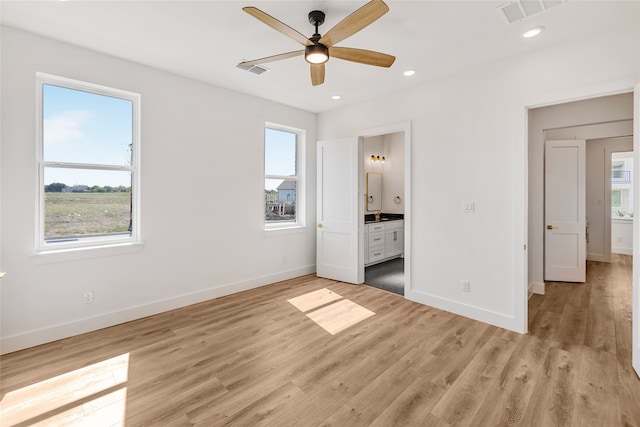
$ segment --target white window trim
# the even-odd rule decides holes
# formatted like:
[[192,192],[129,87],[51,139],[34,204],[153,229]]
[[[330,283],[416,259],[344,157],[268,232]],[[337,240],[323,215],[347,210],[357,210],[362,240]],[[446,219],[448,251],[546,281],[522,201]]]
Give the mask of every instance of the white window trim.
[[[77,254],[79,250],[112,247],[120,245],[136,245],[141,243],[140,222],[140,108],[141,95],[135,93],[100,85],[39,72],[36,72],[36,157],[37,173],[36,206],[37,212],[36,217],[35,254],[47,254],[68,251]],[[131,166],[94,165],[85,163],[79,164],[68,162],[45,162],[43,158],[44,153],[43,128],[43,84],[58,86],[132,101],[132,151]],[[132,182],[132,230],[130,236],[106,236],[94,239],[88,238],[73,242],[45,243],[44,236],[44,167],[64,167],[90,169],[115,170],[125,170],[131,172]]]
[[[282,230],[301,229],[305,227],[306,207],[305,175],[306,171],[306,130],[270,122],[265,122],[265,129],[272,129],[296,134],[296,176],[294,180],[296,181],[296,221],[277,223],[266,223],[264,216],[264,212],[262,218],[265,232],[269,232]],[[263,167],[262,186],[264,187],[264,179],[283,179],[292,180],[292,176],[287,176],[267,175],[265,169],[265,160],[266,156],[265,149],[266,141],[263,139]],[[264,199],[261,206],[264,210]],[[265,133],[263,130],[263,138]],[[264,195],[264,188],[262,194]]]

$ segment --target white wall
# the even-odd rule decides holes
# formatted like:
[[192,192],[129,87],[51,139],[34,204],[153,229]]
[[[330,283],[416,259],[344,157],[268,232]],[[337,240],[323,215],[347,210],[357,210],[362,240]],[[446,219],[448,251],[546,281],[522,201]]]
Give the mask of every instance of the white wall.
[[[319,138],[326,139],[357,134],[364,129],[411,120],[412,132],[412,255],[411,290],[405,294],[411,299],[521,332],[526,331],[527,267],[525,245],[527,241],[527,134],[526,108],[568,99],[574,99],[633,87],[638,77],[638,31],[617,29],[590,38],[586,38],[489,65],[358,105],[320,114],[318,125]],[[475,214],[462,214],[462,202],[475,202]],[[471,293],[461,292],[460,280],[470,280]],[[452,180],[450,172],[450,159],[456,159],[457,176]]]
[[[616,95],[606,96],[532,109],[528,112],[528,127],[529,223],[528,229],[529,237],[529,267],[528,282],[531,288],[544,293],[544,266],[543,262],[544,248],[544,140],[581,139],[588,140],[632,135],[633,97],[631,93]],[[605,257],[605,234],[604,227],[605,215],[604,208],[597,206],[597,200],[603,200],[604,195],[589,200],[586,214],[589,218],[589,252],[592,260],[598,256]],[[600,185],[597,189],[592,180],[590,187],[596,192],[604,194],[603,180],[598,179]],[[587,170],[594,172],[595,165]]]
[[[1,286],[1,325],[2,351],[6,352],[169,309],[315,271],[315,197],[316,115],[174,75],[137,64],[7,28],[2,28],[2,76],[1,265],[8,273]],[[140,93],[142,113],[141,218],[144,246],[141,252],[55,262],[34,255],[34,243],[36,170],[35,135],[35,75],[39,71]],[[306,165],[307,227],[297,232],[265,234],[263,230],[263,137],[265,121],[307,129]],[[82,304],[82,293],[88,290],[94,291],[95,303]]]
[[[404,135],[401,131],[396,133],[388,134],[383,136],[384,145],[387,159],[384,166],[384,184],[382,198],[382,202],[383,212],[387,213],[404,214]],[[394,203],[394,197],[400,196],[400,203]]]
[[632,255],[633,249],[633,220],[627,219],[612,219],[611,228],[611,253]]

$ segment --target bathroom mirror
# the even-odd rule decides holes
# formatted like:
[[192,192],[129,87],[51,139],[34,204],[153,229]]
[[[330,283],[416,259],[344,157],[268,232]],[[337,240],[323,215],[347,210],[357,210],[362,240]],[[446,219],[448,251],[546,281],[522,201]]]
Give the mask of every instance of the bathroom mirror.
[[366,210],[369,211],[381,211],[381,189],[382,173],[376,173],[370,172],[366,174],[366,201],[367,199]]

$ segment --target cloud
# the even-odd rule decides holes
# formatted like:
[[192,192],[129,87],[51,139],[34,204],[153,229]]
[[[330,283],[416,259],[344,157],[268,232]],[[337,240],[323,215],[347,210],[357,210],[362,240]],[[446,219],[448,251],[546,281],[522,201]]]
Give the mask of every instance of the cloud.
[[50,144],[67,141],[71,139],[75,139],[84,137],[84,134],[81,129],[81,124],[91,117],[93,113],[86,111],[68,111],[44,118],[44,144]]

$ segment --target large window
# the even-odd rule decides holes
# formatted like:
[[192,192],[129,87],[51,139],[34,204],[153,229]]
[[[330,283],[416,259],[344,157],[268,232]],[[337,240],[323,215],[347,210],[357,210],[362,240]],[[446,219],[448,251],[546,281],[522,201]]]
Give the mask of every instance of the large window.
[[302,151],[304,136],[304,131],[273,124],[267,124],[265,131],[264,147],[265,155],[265,177],[264,181],[265,215],[265,228],[281,228],[291,226],[302,225],[303,188]]
[[119,90],[49,75],[38,74],[39,122],[38,166],[39,184],[39,228],[37,246],[38,251],[54,250],[72,247],[101,246],[107,244],[139,241],[138,201],[139,197],[139,137],[139,95]]

